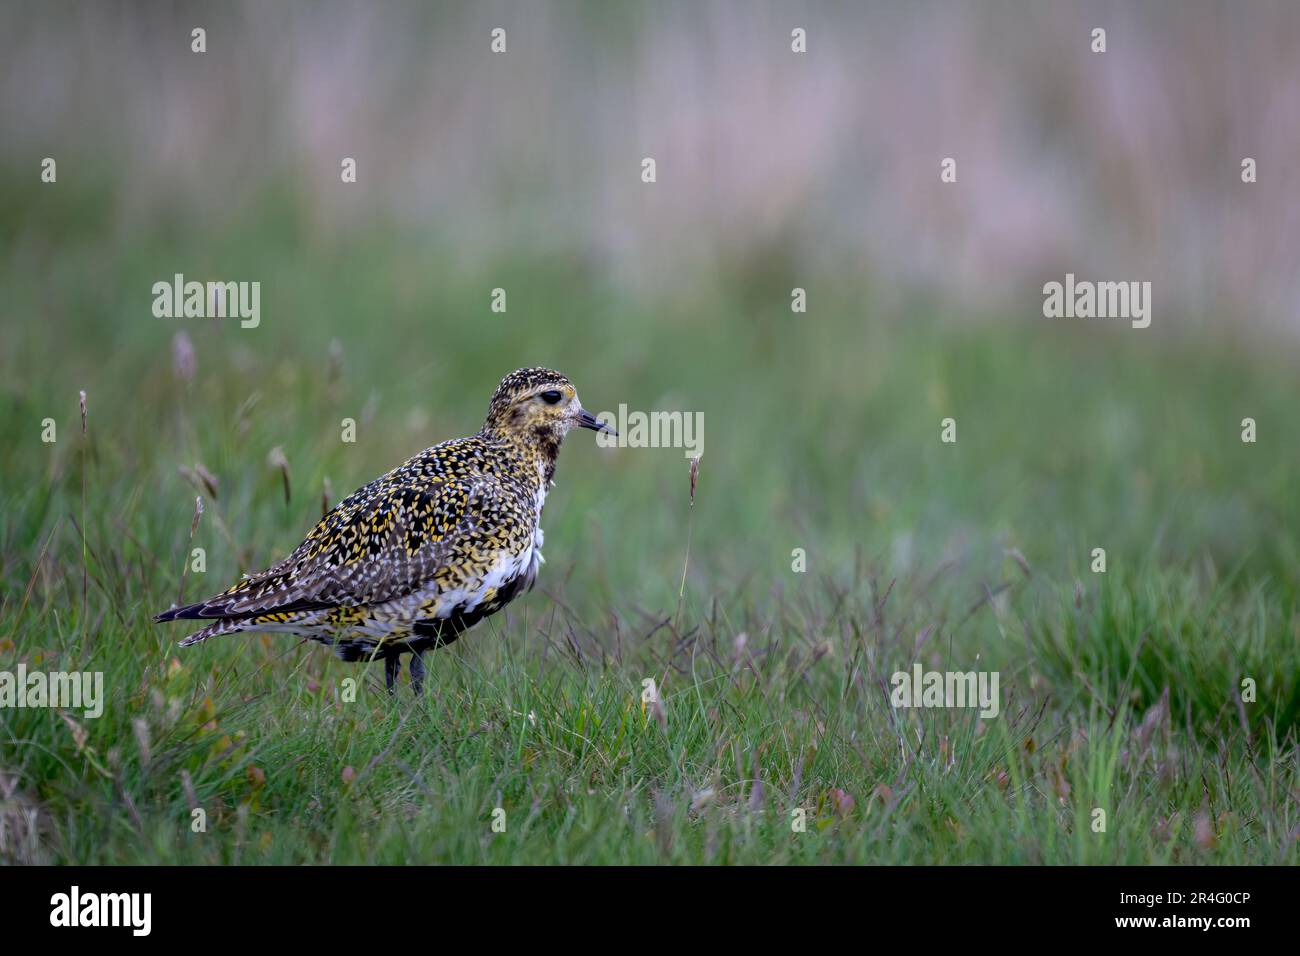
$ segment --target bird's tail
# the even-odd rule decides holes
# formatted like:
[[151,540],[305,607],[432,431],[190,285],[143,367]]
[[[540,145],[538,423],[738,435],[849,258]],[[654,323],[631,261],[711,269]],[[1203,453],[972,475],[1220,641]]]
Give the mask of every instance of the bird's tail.
[[214,636],[242,632],[247,621],[231,620],[219,620],[179,641],[179,646],[184,647],[194,645]]

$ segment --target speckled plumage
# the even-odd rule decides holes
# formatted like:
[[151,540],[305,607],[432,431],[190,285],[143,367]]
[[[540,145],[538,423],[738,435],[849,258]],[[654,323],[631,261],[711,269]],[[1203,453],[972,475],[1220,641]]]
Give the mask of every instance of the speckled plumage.
[[465,630],[532,587],[542,562],[540,517],[564,435],[573,427],[609,429],[582,408],[572,383],[557,371],[530,367],[508,374],[494,393],[483,428],[475,435],[434,445],[351,494],[325,516],[288,557],[207,600],[158,614],[157,621],[214,619],[212,623],[180,642],[185,647],[218,635],[248,631],[291,633],[331,645],[343,660],[362,661],[384,658],[390,690],[396,675],[398,654],[412,651],[411,677],[418,688],[423,671],[419,656],[425,649],[451,643]]

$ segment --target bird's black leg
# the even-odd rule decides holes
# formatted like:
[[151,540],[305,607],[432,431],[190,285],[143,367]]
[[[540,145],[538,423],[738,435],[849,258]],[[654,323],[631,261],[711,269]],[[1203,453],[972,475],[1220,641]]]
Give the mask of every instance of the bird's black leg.
[[386,687],[389,693],[393,693],[396,680],[400,672],[400,656],[396,653],[391,653],[385,656],[385,669]]
[[418,650],[412,652],[411,662],[409,666],[413,689],[417,696],[421,694],[425,672],[424,666],[422,662],[422,651]]

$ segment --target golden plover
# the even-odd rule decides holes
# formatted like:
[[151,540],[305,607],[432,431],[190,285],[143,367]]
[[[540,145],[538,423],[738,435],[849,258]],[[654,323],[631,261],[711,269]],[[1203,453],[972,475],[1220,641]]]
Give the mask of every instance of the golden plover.
[[179,643],[186,647],[215,636],[243,632],[281,632],[307,637],[333,647],[344,661],[383,659],[390,692],[400,670],[400,653],[411,652],[410,675],[417,694],[423,683],[422,652],[454,642],[464,631],[533,586],[542,560],[543,533],[538,524],[563,438],[573,426],[613,432],[613,428],[583,409],[571,380],[548,368],[525,368],[507,375],[494,392],[484,425],[476,435],[434,445],[351,494],[326,515],[286,559],[207,600],[161,613],[154,621],[214,620]]

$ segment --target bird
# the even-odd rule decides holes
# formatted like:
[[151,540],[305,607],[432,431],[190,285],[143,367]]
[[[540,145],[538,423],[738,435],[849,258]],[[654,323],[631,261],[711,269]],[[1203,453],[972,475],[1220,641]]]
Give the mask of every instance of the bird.
[[350,494],[324,516],[287,557],[210,598],[155,615],[154,622],[212,621],[178,643],[187,648],[217,636],[250,632],[288,633],[326,644],[345,662],[385,661],[386,688],[392,693],[401,669],[401,654],[410,653],[409,674],[417,696],[423,690],[423,652],[450,644],[471,627],[532,588],[543,562],[541,516],[563,439],[573,427],[618,435],[614,427],[583,408],[571,379],[549,368],[529,367],[507,374],[492,395],[485,421],[476,434],[435,444]]

